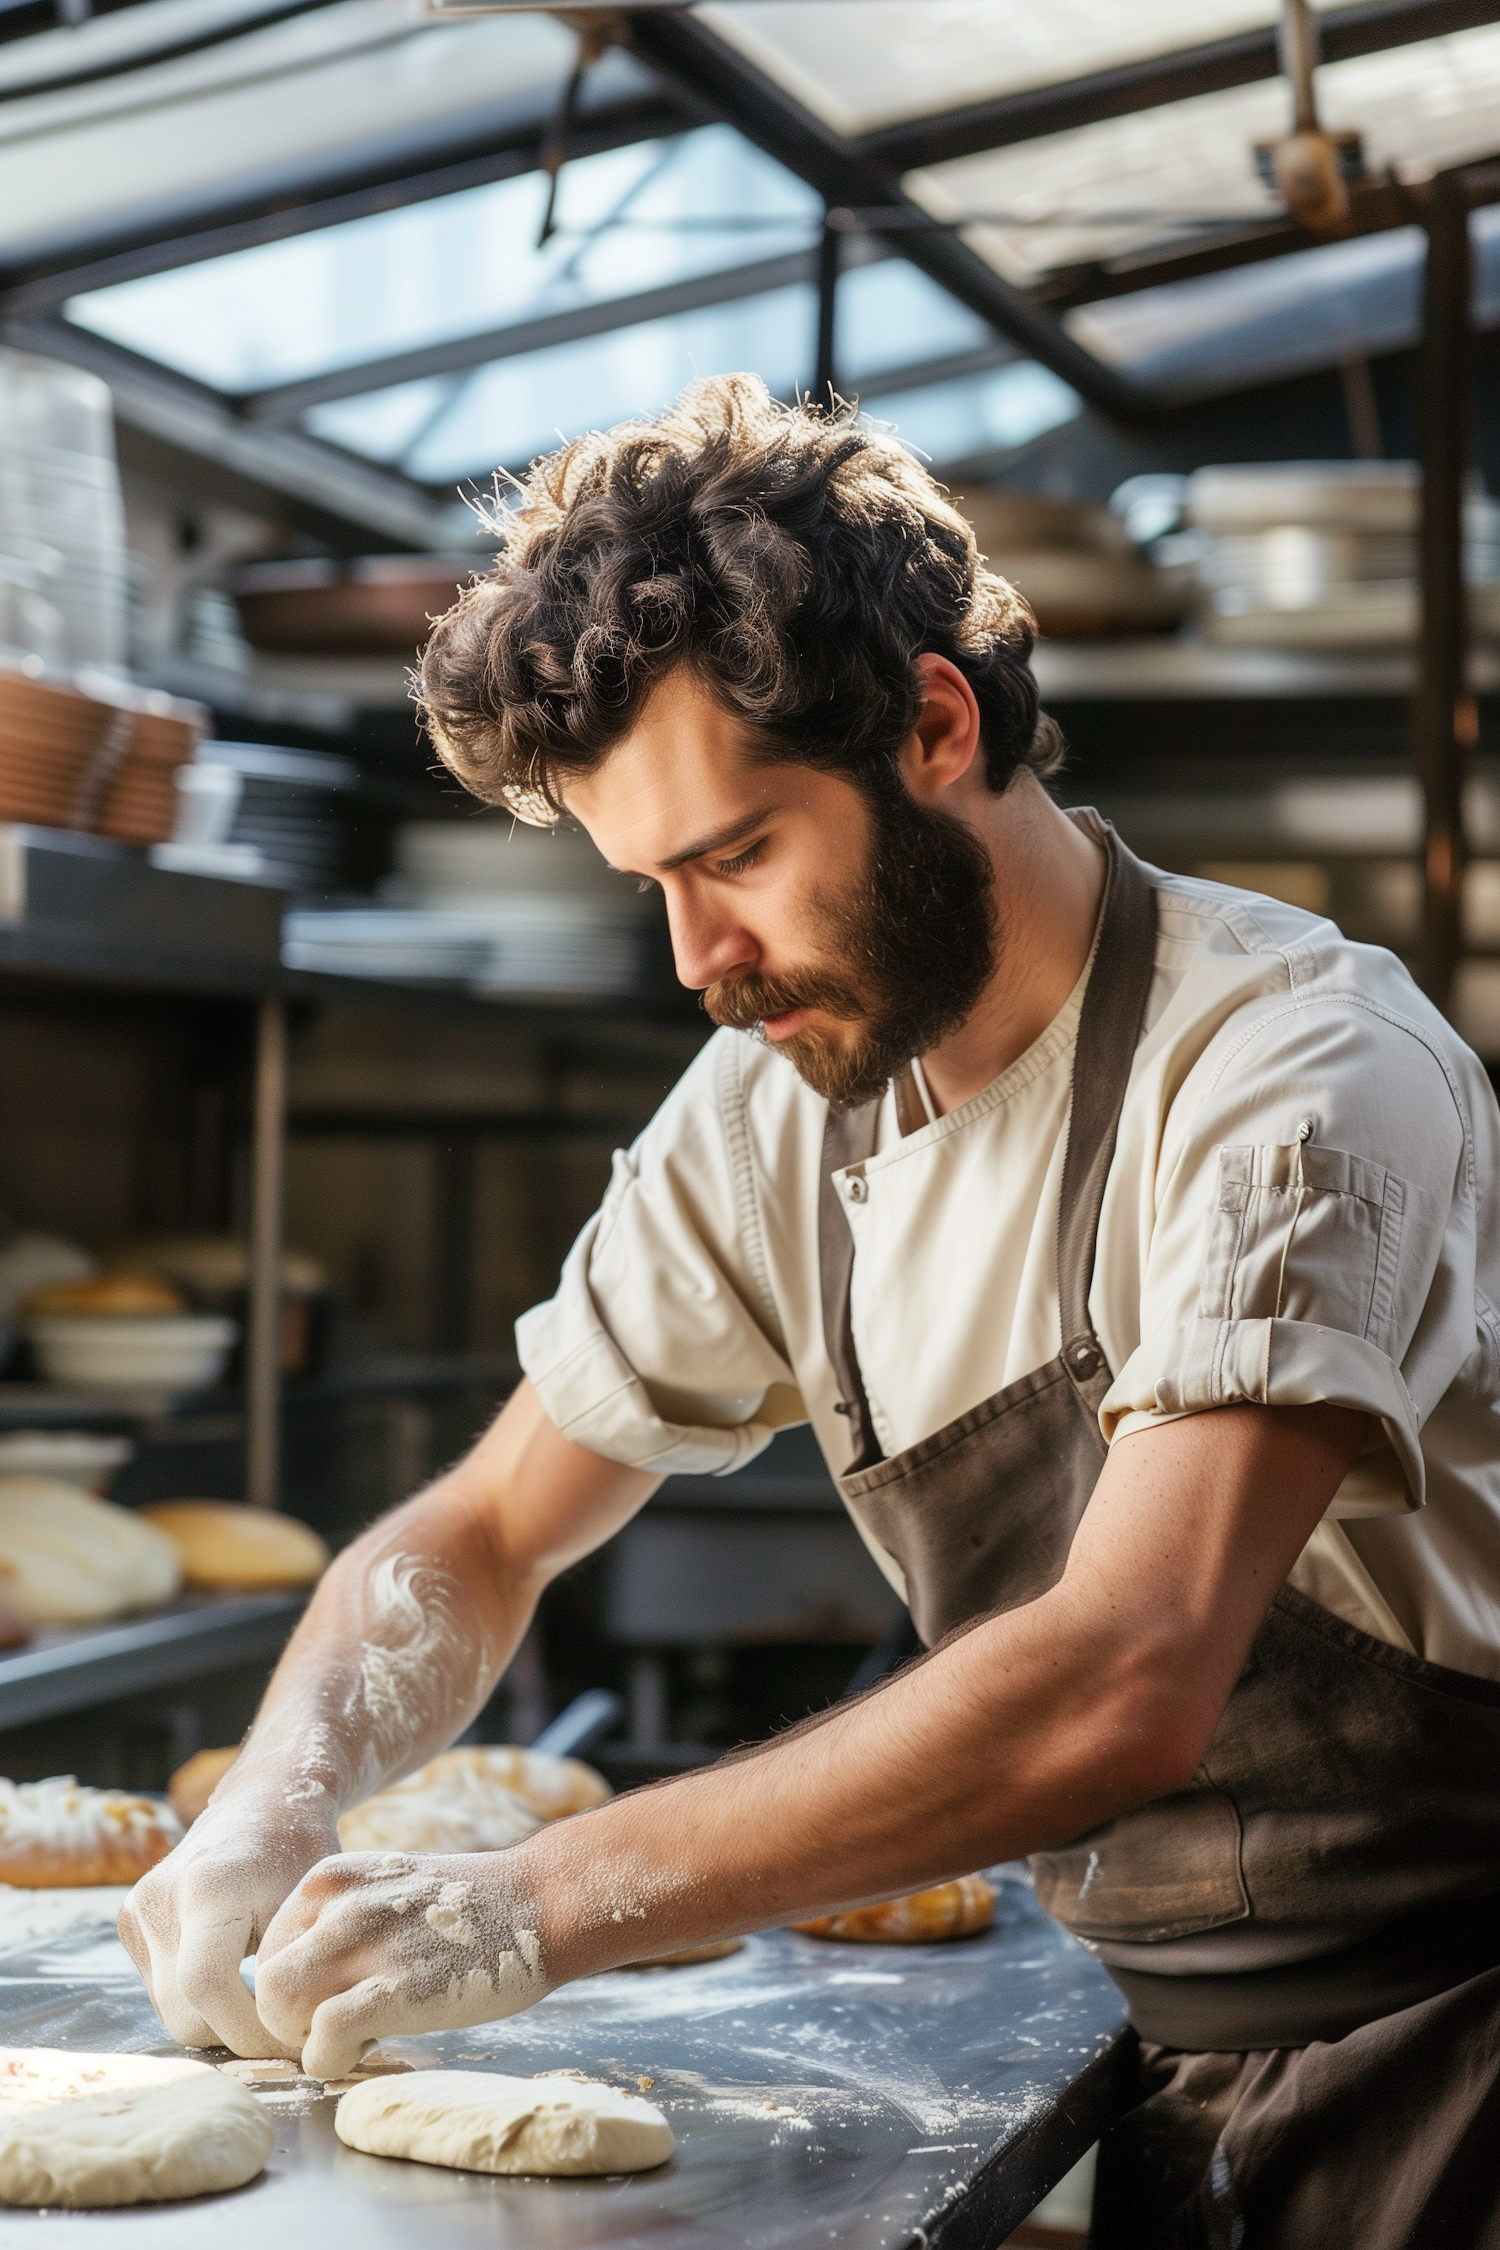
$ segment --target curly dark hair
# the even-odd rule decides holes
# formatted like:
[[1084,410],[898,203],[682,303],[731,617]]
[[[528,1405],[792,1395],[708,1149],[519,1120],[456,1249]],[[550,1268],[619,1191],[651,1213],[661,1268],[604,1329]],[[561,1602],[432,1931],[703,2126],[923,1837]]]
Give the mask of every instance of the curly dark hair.
[[488,518],[502,545],[495,562],[436,623],[420,664],[419,704],[438,754],[473,794],[546,824],[559,817],[566,778],[593,770],[631,727],[652,687],[683,663],[759,737],[765,755],[841,771],[873,788],[893,780],[896,755],[923,703],[912,660],[926,651],[948,657],[969,680],[979,705],[988,783],[1001,792],[1022,766],[1045,777],[1062,761],[1061,735],[1041,712],[1029,662],[1036,627],[1022,596],[983,567],[971,527],[924,468],[888,433],[860,422],[854,407],[781,406],[756,376],[731,375],[695,382],[660,416],[589,434],[538,460]]

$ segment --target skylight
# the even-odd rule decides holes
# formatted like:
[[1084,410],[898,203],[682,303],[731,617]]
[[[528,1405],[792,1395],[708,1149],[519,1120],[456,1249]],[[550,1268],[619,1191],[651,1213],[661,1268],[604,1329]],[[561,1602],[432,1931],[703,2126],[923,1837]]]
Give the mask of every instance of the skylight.
[[539,172],[264,245],[73,298],[66,309],[70,320],[226,392],[242,394],[395,353],[808,247],[821,220],[821,205],[811,190],[728,127],[715,126],[669,141],[645,142],[574,161],[562,172],[556,236],[537,249],[548,184]]

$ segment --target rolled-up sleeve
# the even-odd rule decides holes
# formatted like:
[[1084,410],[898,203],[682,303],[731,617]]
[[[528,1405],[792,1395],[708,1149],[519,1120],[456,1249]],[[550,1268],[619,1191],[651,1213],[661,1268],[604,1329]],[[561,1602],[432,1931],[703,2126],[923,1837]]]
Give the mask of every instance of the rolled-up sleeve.
[[1303,1000],[1284,1000],[1261,1020],[1232,1027],[1189,1075],[1166,1119],[1142,1292],[1140,1339],[1109,1390],[1100,1417],[1111,1440],[1158,1421],[1242,1401],[1281,1406],[1333,1403],[1368,1413],[1384,1433],[1341,1490],[1333,1514],[1378,1515],[1419,1507],[1425,1498],[1420,1429],[1475,1350],[1473,1145],[1460,1088],[1426,1027],[1344,994]]
[[636,1143],[615,1156],[610,1190],[566,1260],[556,1295],[517,1322],[518,1356],[551,1421],[570,1440],[606,1458],[662,1473],[725,1473],[753,1458],[782,1426],[804,1418],[765,1281],[754,1195],[742,1178],[744,1135],[733,1130],[735,1105],[741,1098],[734,1032],[712,1039]]

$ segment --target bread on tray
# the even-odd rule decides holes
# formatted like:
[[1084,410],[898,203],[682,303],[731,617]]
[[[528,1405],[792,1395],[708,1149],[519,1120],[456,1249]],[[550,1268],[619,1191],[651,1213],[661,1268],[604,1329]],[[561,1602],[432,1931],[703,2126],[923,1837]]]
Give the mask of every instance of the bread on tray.
[[96,1498],[58,1480],[32,1475],[0,1475],[0,1598],[32,1623],[80,1623],[97,1621],[170,1600],[179,1591],[182,1575],[177,1550],[167,1536],[135,1512]]
[[977,1934],[992,1923],[996,1893],[982,1875],[969,1875],[887,1902],[819,1918],[794,1925],[805,1935],[854,1942],[893,1944],[930,1943]]
[[604,1778],[579,1760],[551,1757],[506,1745],[452,1749],[347,1813],[339,1821],[339,1836],[345,1850],[469,1852],[505,1848],[550,1821],[602,1804],[612,1794]]
[[330,1551],[317,1533],[297,1519],[266,1508],[220,1501],[174,1500],[150,1504],[139,1513],[175,1546],[187,1586],[204,1589],[268,1589],[297,1587],[315,1582],[327,1565]]
[[71,1775],[29,1783],[0,1780],[0,1883],[26,1889],[131,1884],[167,1854],[181,1838],[183,1828],[169,1807],[155,1800],[118,1791],[83,1786]]

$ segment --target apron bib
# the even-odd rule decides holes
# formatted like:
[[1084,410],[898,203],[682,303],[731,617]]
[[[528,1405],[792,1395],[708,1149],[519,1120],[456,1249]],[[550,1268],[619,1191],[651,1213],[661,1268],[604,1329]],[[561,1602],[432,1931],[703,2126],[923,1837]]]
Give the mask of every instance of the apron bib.
[[[1411,1658],[1284,1587],[1271,1607],[1191,1786],[1031,1861],[1040,1903],[1105,1960],[1145,2037],[1176,2047],[1272,2048],[1336,2035],[1500,1961],[1500,1913],[1440,1911],[1500,1893],[1500,1685]],[[1056,1358],[891,1459],[884,1458],[869,1410],[849,1317],[854,1248],[840,1196],[863,1193],[863,1166],[874,1152],[879,1104],[827,1120],[819,1227],[824,1333],[855,1448],[840,1484],[848,1506],[904,1570],[914,1625],[929,1647],[953,1628],[1035,1599],[1058,1581],[1107,1454],[1097,1415],[1113,1376],[1088,1312],[1100,1211],[1154,968],[1156,900],[1143,867],[1109,831],[1106,897],[1096,956],[1080,1014],[1060,1208],[1057,1271],[1063,1347]]]

